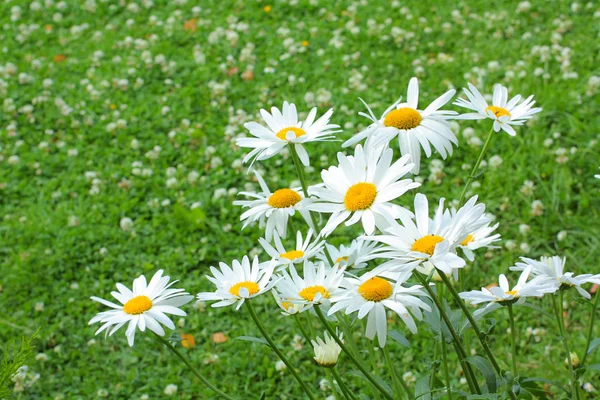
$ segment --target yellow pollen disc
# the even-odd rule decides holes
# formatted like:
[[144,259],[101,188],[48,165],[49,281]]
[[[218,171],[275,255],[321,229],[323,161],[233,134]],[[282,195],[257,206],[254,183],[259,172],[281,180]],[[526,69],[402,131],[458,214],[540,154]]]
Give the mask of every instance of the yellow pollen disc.
[[348,256],[344,256],[337,258],[335,261],[336,264],[341,262],[343,261],[347,262],[349,258]]
[[302,289],[299,293],[299,295],[303,298],[308,301],[313,301],[317,293],[320,293],[323,298],[328,299],[329,299],[330,295],[327,291],[323,286],[315,285],[316,286],[312,286]]
[[512,291],[507,291],[506,294],[509,295],[516,296],[518,292],[517,290],[510,290]]
[[377,190],[374,184],[362,182],[363,183],[358,183],[350,187],[347,191],[344,198],[344,203],[347,210],[352,211],[356,211],[368,209],[373,203],[377,194]]
[[368,280],[359,286],[358,291],[359,293],[365,300],[370,301],[379,302],[388,298],[393,294],[393,288],[390,282],[382,278],[375,277]]
[[470,234],[461,242],[461,246],[465,246],[469,244],[469,243],[473,241],[473,236]]
[[511,115],[509,111],[504,108],[495,106],[488,106],[485,111],[492,111],[493,114],[498,118],[502,117],[503,116],[510,116]]
[[248,281],[243,281],[245,282],[240,282],[232,286],[229,290],[230,293],[235,296],[240,297],[239,293],[241,288],[246,288],[248,291],[250,296],[251,296],[259,292],[260,289],[258,284],[256,282]]
[[444,240],[442,237],[435,235],[429,235],[421,238],[415,241],[412,246],[411,250],[427,254],[433,256],[435,249],[436,245]]
[[276,135],[279,139],[283,140],[287,140],[287,133],[291,131],[292,132],[294,133],[296,138],[297,138],[306,134],[306,133],[303,129],[295,127],[287,127],[285,128],[280,130]]
[[282,302],[281,304],[283,308],[287,311],[291,308],[293,307],[293,303],[289,302]]
[[293,250],[288,252],[280,254],[280,257],[285,258],[292,261],[299,258],[303,257],[305,253],[303,251],[299,250]]
[[152,301],[147,296],[138,296],[134,297],[125,303],[124,308],[123,306],[123,311],[128,314],[133,315],[141,314],[151,309],[152,305]]
[[285,188],[277,190],[270,196],[267,202],[271,207],[278,208],[285,208],[290,207],[300,202],[301,198],[299,194],[295,190]]
[[387,114],[384,120],[384,125],[388,127],[393,127],[404,130],[412,129],[418,126],[422,120],[420,113],[414,109],[407,107],[393,110]]

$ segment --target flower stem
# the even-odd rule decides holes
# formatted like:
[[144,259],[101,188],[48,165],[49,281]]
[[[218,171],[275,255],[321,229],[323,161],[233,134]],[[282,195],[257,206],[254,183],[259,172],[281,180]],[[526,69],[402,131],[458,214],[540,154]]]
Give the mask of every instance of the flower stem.
[[477,160],[470,174],[469,175],[462,192],[458,205],[458,207],[462,206],[467,192],[473,180],[477,177],[477,173],[480,165],[487,151],[494,133],[493,125],[489,132],[486,140],[481,151]]
[[[476,380],[470,364],[463,360],[467,357],[467,356],[459,336],[453,326],[438,297],[428,284],[424,277],[417,273],[412,276],[416,276],[430,296],[434,302],[452,337],[457,354],[462,367],[470,389],[473,394],[481,394],[478,384]],[[440,273],[445,276],[443,272]]]
[[293,317],[296,324],[300,330],[303,336],[306,341],[308,346],[311,346],[311,339],[307,332],[303,326],[299,318],[298,314],[294,314]]
[[316,400],[306,384],[299,375],[293,366],[286,357],[278,348],[260,321],[251,303],[251,299],[246,299],[245,304],[253,320],[257,326],[263,336],[273,350],[277,355],[284,363],[296,379],[306,394],[311,400]]
[[351,400],[356,400],[356,398],[352,392],[348,388],[345,384],[337,369],[338,368],[334,366],[331,370],[332,373],[335,379],[343,393],[345,398]]
[[319,306],[315,306],[314,308],[317,314],[323,325],[337,343],[342,349],[347,356],[351,360],[370,382],[374,387],[382,393],[385,398],[390,400],[394,400],[394,398],[374,377],[364,366],[362,362],[359,361],[340,339],[325,317],[322,311]]
[[572,362],[570,349],[568,343],[568,339],[564,321],[563,298],[563,290],[559,289],[558,293],[558,306],[553,295],[552,300],[555,310],[557,318],[557,322],[559,327],[559,331],[562,337],[562,340],[566,354],[569,370],[571,374],[571,393],[572,399],[579,399],[579,393],[577,389],[577,381],[575,372],[573,366]]
[[587,338],[583,356],[580,365],[582,367],[584,366],[588,354],[588,350],[590,345],[593,333],[595,319],[596,313],[596,309],[597,309],[600,297],[600,289],[598,289],[595,294],[595,298],[593,303],[592,303],[589,321],[589,326],[587,334]]
[[[387,346],[384,346],[382,350],[388,368],[391,372],[392,378],[396,391],[399,397],[401,392],[404,392],[408,400],[412,398],[411,390],[406,383],[398,374],[394,366],[389,353]],[[399,389],[401,385],[402,389]]]
[[511,357],[512,365],[512,372],[514,377],[518,377],[517,359],[516,340],[516,333],[514,321],[514,316],[513,307],[512,303],[508,303],[507,307],[509,315],[511,334],[511,347],[512,353]]
[[445,378],[445,382],[447,390],[447,394],[448,400],[453,400],[452,392],[450,382],[450,376],[448,367],[447,352],[446,342],[445,341],[443,337],[441,343],[442,349],[442,358],[444,374]]
[[231,400],[235,400],[234,398],[221,391],[208,381],[190,362],[186,357],[165,338],[153,332],[159,341],[161,342],[175,354],[202,383],[214,392],[219,396],[225,399]]

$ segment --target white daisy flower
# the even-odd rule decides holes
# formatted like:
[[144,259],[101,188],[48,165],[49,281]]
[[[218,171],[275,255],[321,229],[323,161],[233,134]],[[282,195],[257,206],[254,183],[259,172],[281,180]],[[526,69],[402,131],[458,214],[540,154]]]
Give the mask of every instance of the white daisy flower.
[[541,297],[547,293],[553,293],[556,289],[556,284],[549,278],[540,276],[526,282],[532,270],[532,266],[527,266],[523,271],[518,280],[517,284],[511,289],[505,275],[501,274],[498,281],[499,285],[488,288],[483,287],[480,291],[475,290],[467,292],[461,292],[458,296],[474,305],[484,303],[488,303],[484,308],[476,310],[474,314],[476,316],[483,314],[510,303],[522,304],[527,297]]
[[361,221],[366,234],[372,234],[376,226],[382,229],[401,216],[408,217],[412,214],[406,209],[390,202],[409,190],[421,186],[410,179],[399,180],[411,170],[413,164],[409,162],[410,155],[404,156],[392,164],[393,151],[389,149],[373,149],[365,154],[361,145],[355,148],[355,156],[347,156],[338,152],[339,165],[322,171],[323,184],[310,187],[308,192],[319,199],[307,205],[307,209],[323,213],[332,213],[321,234],[326,237],[340,224],[346,220],[345,226],[349,226]]
[[420,168],[421,146],[427,158],[432,154],[431,147],[432,145],[445,160],[453,151],[452,144],[458,145],[458,141],[451,129],[447,120],[453,118],[457,113],[453,111],[438,110],[449,102],[456,92],[453,88],[439,97],[423,110],[418,109],[419,90],[417,78],[412,78],[408,84],[407,102],[400,103],[401,97],[385,111],[381,118],[377,119],[368,105],[363,101],[370,114],[358,113],[372,121],[370,126],[344,143],[343,147],[351,146],[367,137],[366,147],[377,147],[385,145],[397,136],[399,141],[399,145],[402,155],[410,154],[414,166],[412,170],[413,174],[418,174]]
[[283,148],[289,145],[293,145],[301,161],[305,166],[309,166],[309,156],[303,145],[310,142],[323,141],[330,141],[334,139],[334,133],[341,132],[338,125],[328,124],[334,109],[329,110],[315,122],[317,109],[313,107],[304,121],[299,121],[296,106],[284,100],[282,111],[275,107],[271,107],[271,114],[264,109],[260,110],[261,115],[267,126],[266,127],[256,122],[250,122],[243,125],[253,137],[237,138],[236,145],[254,149],[244,157],[243,162],[259,160],[265,160],[279,154]]
[[255,222],[259,221],[259,227],[265,229],[265,239],[270,242],[273,238],[274,232],[277,232],[280,237],[286,237],[287,233],[288,220],[297,212],[301,214],[309,226],[311,225],[309,212],[304,209],[305,198],[299,188],[284,188],[271,192],[260,174],[254,171],[261,189],[260,193],[244,192],[238,193],[252,199],[235,201],[232,203],[249,209],[240,215],[240,220],[244,222],[242,229]]
[[286,250],[279,236],[276,232],[274,236],[275,247],[274,247],[264,239],[260,237],[259,242],[264,249],[275,262],[277,266],[284,265],[295,264],[303,262],[310,259],[320,252],[326,242],[320,241],[317,236],[311,244],[313,230],[310,228],[304,240],[301,231],[297,231],[296,240],[296,246],[291,250]]
[[365,337],[372,340],[377,336],[379,347],[383,348],[386,344],[387,332],[387,323],[386,308],[396,312],[412,333],[417,333],[417,328],[412,315],[420,321],[423,316],[421,310],[431,311],[430,307],[416,296],[427,296],[418,285],[407,288],[401,285],[411,276],[410,272],[397,273],[395,282],[391,282],[371,272],[357,278],[346,278],[341,285],[346,289],[333,296],[331,300],[333,304],[328,313],[329,316],[342,309],[347,315],[358,311],[358,319],[362,319],[368,315]]
[[94,296],[90,298],[113,309],[98,314],[89,321],[90,325],[97,322],[104,324],[96,331],[96,335],[104,331],[107,335],[111,335],[127,323],[126,335],[129,345],[133,347],[136,329],[143,331],[147,328],[158,335],[164,336],[165,332],[161,324],[170,329],[175,329],[174,323],[164,314],[186,316],[186,313],[178,308],[192,300],[193,296],[188,294],[182,289],[174,289],[170,287],[178,281],[169,282],[170,278],[162,275],[164,271],[160,270],[155,273],[148,285],[145,276],[141,275],[133,281],[133,286],[131,290],[118,282],[116,286],[118,290],[110,293],[120,304],[114,303]]
[[490,226],[491,222],[486,222],[485,225],[468,234],[467,236],[458,246],[463,252],[466,258],[470,261],[474,261],[475,256],[474,251],[481,248],[497,248],[498,246],[491,245],[491,244],[500,240],[500,234],[492,234],[499,227],[499,223]]
[[[327,368],[335,366],[337,364],[339,356],[342,350],[338,343],[326,331],[324,334],[324,340],[319,337],[315,340],[311,340],[315,356],[314,359],[319,365]],[[343,333],[338,336],[341,341],[343,338]]]
[[286,316],[293,315],[297,314],[303,311],[307,304],[301,303],[294,303],[290,301],[291,299],[284,298],[274,287],[271,292],[275,298],[277,305],[282,309],[282,314]]
[[494,85],[492,104],[490,106],[483,96],[474,85],[468,83],[469,89],[465,88],[463,90],[467,99],[460,98],[454,102],[455,105],[475,111],[474,113],[466,113],[455,118],[460,119],[484,119],[488,118],[494,120],[493,128],[496,133],[501,129],[510,135],[515,137],[516,133],[512,125],[517,126],[522,125],[536,114],[542,111],[542,108],[532,108],[535,103],[533,94],[520,103],[521,95],[514,96],[512,99],[508,100],[508,92],[507,88],[499,84]]
[[[333,261],[335,266],[356,269],[361,269],[366,267],[370,256],[377,246],[377,243],[358,238],[352,241],[349,246],[341,245],[339,248],[332,245],[326,244],[325,245]],[[329,261],[324,251],[322,251],[317,254],[317,258],[329,265]]]
[[591,299],[591,295],[580,286],[586,283],[591,283],[600,284],[600,274],[593,275],[591,274],[584,274],[575,276],[573,272],[564,272],[565,266],[566,258],[561,258],[557,255],[552,257],[542,257],[539,261],[524,257],[520,257],[523,262],[517,262],[515,266],[509,268],[513,271],[523,271],[528,268],[531,268],[531,274],[534,276],[547,277],[556,283],[556,289],[575,287],[580,294],[587,299]]
[[210,268],[213,276],[206,276],[218,289],[214,292],[202,292],[197,295],[197,301],[219,301],[211,305],[213,307],[222,307],[231,305],[237,302],[236,310],[240,308],[246,299],[250,299],[270,290],[276,282],[271,279],[274,267],[271,262],[265,263],[259,263],[258,257],[254,257],[253,261],[251,266],[248,256],[244,256],[241,262],[233,259],[231,268],[226,264],[222,262],[219,263],[220,271],[212,266]]
[[294,267],[289,268],[289,274],[286,270],[282,271],[282,275],[276,285],[276,289],[280,297],[287,302],[297,304],[305,304],[306,309],[315,304],[322,304],[329,305],[329,299],[338,292],[339,286],[342,281],[345,268],[329,268],[322,262],[315,264],[309,261],[304,261],[303,277],[299,276]]
[[459,214],[454,208],[447,210],[445,214],[446,218],[458,218],[460,215],[463,220],[454,222],[462,227],[467,236],[456,246],[461,249],[469,261],[474,261],[474,251],[480,248],[496,248],[490,244],[500,240],[500,234],[491,234],[499,227],[499,222],[490,227],[492,216],[484,213],[485,207],[483,204],[476,204],[477,196],[473,196],[461,209],[463,211]]

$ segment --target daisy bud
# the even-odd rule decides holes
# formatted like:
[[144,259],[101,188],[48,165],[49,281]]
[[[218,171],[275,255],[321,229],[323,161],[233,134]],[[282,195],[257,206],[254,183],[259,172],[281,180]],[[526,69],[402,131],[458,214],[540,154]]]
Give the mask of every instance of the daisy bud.
[[[331,368],[337,364],[339,355],[341,351],[341,348],[333,338],[329,336],[327,332],[324,333],[325,342],[318,336],[316,343],[313,339],[312,343],[315,355],[314,359],[319,365],[327,368]],[[343,334],[338,337],[342,340]]]
[[[571,363],[573,367],[573,369],[577,369],[580,365],[580,360],[578,356],[575,352],[571,352],[570,355]],[[564,364],[565,368],[569,369],[569,358],[566,358],[564,362]]]

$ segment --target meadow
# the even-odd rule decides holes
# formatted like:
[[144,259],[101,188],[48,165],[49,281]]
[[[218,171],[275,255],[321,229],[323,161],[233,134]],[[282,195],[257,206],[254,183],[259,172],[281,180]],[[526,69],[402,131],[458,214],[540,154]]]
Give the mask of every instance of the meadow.
[[[511,95],[532,95],[543,110],[512,136],[497,132],[469,194],[477,194],[497,220],[502,238],[498,249],[480,250],[475,261],[467,264],[464,286],[475,290],[494,281],[522,256],[561,255],[573,272],[600,274],[600,179],[600,137],[598,45],[600,6],[592,2],[545,1],[437,2],[371,0],[330,2],[311,0],[241,1],[12,0],[0,4],[2,58],[0,72],[0,347],[40,330],[26,369],[11,399],[193,399],[213,396],[149,334],[137,333],[135,347],[129,347],[122,331],[106,339],[87,323],[101,308],[90,296],[108,297],[116,282],[127,284],[142,273],[150,277],[161,268],[191,294],[211,290],[209,267],[248,255],[268,259],[258,240],[264,235],[257,225],[242,229],[239,191],[258,191],[259,185],[242,160],[249,150],[237,147],[235,139],[246,136],[245,122],[260,120],[260,108],[281,107],[284,100],[295,103],[303,117],[315,106],[320,114],[333,107],[332,122],[343,130],[335,135],[344,142],[370,123],[357,112],[364,111],[363,98],[378,116],[405,91],[411,76],[419,77],[421,102],[427,104],[449,89],[460,91],[469,82],[488,94],[496,82],[508,87]],[[245,311],[192,302],[184,307],[189,316],[175,319],[176,334],[192,335],[195,345],[183,350],[206,377],[227,393],[241,398],[302,399],[303,392],[267,346],[235,338],[260,335]],[[451,157],[422,157],[420,174],[415,177],[433,205],[440,199],[457,200],[489,130],[489,121],[452,121],[452,129],[460,142]],[[516,312],[521,371],[567,386],[563,347],[554,322],[539,309],[520,307]],[[314,366],[312,348],[296,330],[292,319],[281,315],[271,295],[254,301],[272,335],[321,398],[333,396],[330,374]],[[423,322],[414,336],[394,317],[387,324],[408,338],[408,348],[390,339],[389,348],[411,388],[433,367],[432,333]],[[590,311],[576,292],[567,292],[564,303],[572,349],[583,355]],[[300,187],[291,156],[287,153],[255,164],[269,186]],[[307,144],[311,165],[304,170],[311,185],[320,181],[320,171],[335,163],[341,142]],[[494,314],[490,346],[499,354],[511,353],[506,314]],[[582,399],[600,397],[600,370],[588,369],[583,377]],[[352,389],[360,393],[366,385],[346,362],[338,367]],[[359,224],[332,235],[327,241],[335,245],[346,244],[361,233]],[[467,387],[452,352],[450,380],[458,387]],[[553,383],[540,384],[551,398],[570,398]],[[398,204],[411,208],[416,191],[400,197]],[[600,349],[589,354],[589,364],[600,363]],[[383,369],[382,357],[371,358],[373,370]],[[356,340],[363,343],[362,327],[356,331]],[[472,336],[469,341],[473,352],[479,351]],[[600,338],[597,322],[592,335]],[[549,306],[544,298],[535,305]],[[314,329],[323,330],[315,318]],[[398,157],[398,143],[391,145]]]

